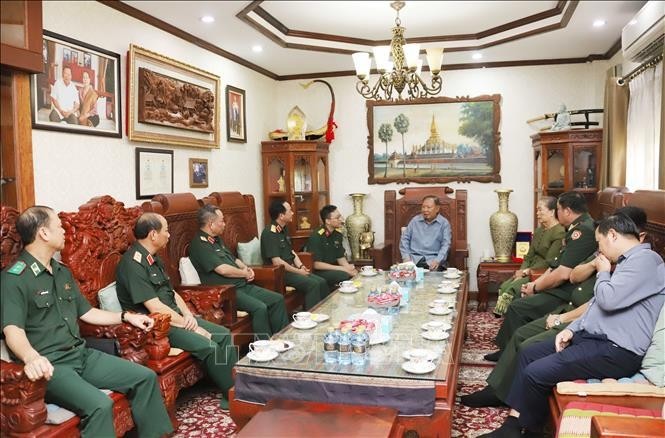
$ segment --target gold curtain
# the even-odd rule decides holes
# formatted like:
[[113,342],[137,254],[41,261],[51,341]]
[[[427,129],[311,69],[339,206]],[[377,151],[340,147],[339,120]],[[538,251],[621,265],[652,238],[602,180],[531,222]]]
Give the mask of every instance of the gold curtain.
[[99,59],[98,70],[97,74],[98,80],[96,89],[101,93],[103,93],[107,90],[105,89],[106,83],[105,84],[106,69],[108,60],[100,56]]
[[629,86],[619,86],[612,67],[607,74],[605,89],[603,125],[603,142],[600,181],[600,189],[610,186],[625,186],[626,180],[626,156],[627,122],[629,95]]
[[661,76],[662,85],[661,90],[661,101],[660,120],[661,124],[660,129],[659,170],[659,177],[658,188],[661,190],[665,190],[665,121],[665,66],[663,72]]

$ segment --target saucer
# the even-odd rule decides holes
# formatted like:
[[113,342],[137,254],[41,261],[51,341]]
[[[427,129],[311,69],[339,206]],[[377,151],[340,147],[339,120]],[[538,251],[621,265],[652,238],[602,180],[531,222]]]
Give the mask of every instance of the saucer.
[[438,333],[435,334],[431,332],[428,331],[420,333],[422,337],[428,340],[435,341],[439,341],[447,339],[450,336],[449,333],[442,331]]
[[432,361],[438,358],[438,354],[435,352],[431,350],[427,349],[411,349],[402,353],[402,357],[407,360],[411,360],[411,355],[414,354],[422,354],[426,355],[426,361]]
[[[441,325],[441,330],[446,331],[446,330],[450,330],[452,327],[452,325],[444,322],[442,326]],[[421,325],[421,329],[424,330],[429,330],[430,328],[430,322],[428,322]]]
[[369,341],[369,345],[373,345],[382,344],[390,340],[390,335],[386,333],[377,333],[370,337]]
[[248,358],[253,361],[260,362],[266,362],[274,359],[278,356],[278,352],[273,350],[269,350],[269,353],[268,353],[264,355],[258,355],[254,352],[250,351],[247,355]]
[[427,305],[431,308],[434,307],[449,307],[454,304],[448,301],[449,300],[441,299],[436,299],[431,302]]
[[441,288],[437,289],[437,292],[441,294],[450,294],[457,293],[457,289],[449,288]]
[[451,313],[452,313],[452,309],[448,308],[447,308],[442,311],[434,310],[437,308],[430,308],[429,311],[430,314],[437,315],[447,315]]
[[360,271],[360,275],[367,277],[371,277],[377,275],[377,271],[375,270],[367,272],[365,271]]
[[295,344],[291,341],[281,340],[271,340],[271,348],[277,352],[281,353],[289,350],[293,348]]
[[461,275],[458,273],[445,273],[444,276],[444,278],[449,279],[457,279],[461,278]]
[[437,368],[435,364],[431,362],[424,362],[417,364],[413,362],[409,361],[402,364],[402,369],[408,373],[417,374],[425,374],[433,371]]
[[315,322],[317,323],[327,321],[330,317],[329,315],[321,313],[312,313],[311,315],[311,319]]
[[357,292],[359,290],[357,287],[353,287],[349,289],[340,288],[338,289],[341,293],[345,293],[348,294]]
[[312,320],[309,320],[309,322],[304,322],[295,321],[291,323],[291,326],[298,329],[309,329],[313,328],[317,326],[316,322]]

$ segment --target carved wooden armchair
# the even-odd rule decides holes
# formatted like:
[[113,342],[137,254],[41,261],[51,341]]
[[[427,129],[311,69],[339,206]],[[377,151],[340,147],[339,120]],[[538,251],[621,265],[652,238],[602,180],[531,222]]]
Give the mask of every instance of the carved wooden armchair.
[[[202,315],[204,319],[227,327],[232,333],[234,346],[244,346],[253,341],[253,337],[251,319],[249,315],[237,317],[236,295],[235,288],[230,285],[208,286],[183,286],[179,270],[179,262],[182,257],[189,257],[189,243],[199,229],[197,218],[197,212],[200,207],[199,203],[192,193],[177,193],[175,194],[160,194],[155,196],[149,201],[142,203],[142,211],[158,213],[165,217],[169,227],[170,237],[168,244],[160,253],[176,291],[194,308],[193,313]],[[222,300],[213,301],[218,295],[214,292],[218,290]]]
[[[223,237],[225,243],[233,253],[237,254],[238,243],[250,242],[254,237],[259,238],[254,196],[237,192],[214,192],[200,200],[201,204],[213,204],[219,207],[224,215],[226,226]],[[285,268],[269,265],[252,266],[256,274],[255,283],[260,286],[284,295],[287,309],[291,312],[302,306],[304,301],[302,296],[294,292],[290,287],[288,291],[285,284]],[[301,261],[311,269],[313,261],[310,253],[298,253]]]
[[[43,437],[78,436],[79,417],[75,417],[59,425],[45,425],[47,414],[45,402],[46,381],[42,379],[32,382],[23,374],[23,364],[2,361],[0,369],[1,415],[2,436]],[[97,330],[90,330],[81,326],[82,335],[89,337],[112,337],[117,340],[120,350],[129,359],[142,364],[147,358],[145,347],[146,335],[143,331],[128,324],[121,324],[116,326],[101,327]],[[22,245],[14,224],[20,212],[12,208],[1,206],[1,243],[0,270],[13,264],[22,249]],[[113,392],[110,397],[114,400],[114,424],[117,435],[121,436],[134,427],[128,400],[122,394]]]
[[[440,213],[450,222],[452,238],[448,256],[448,266],[466,270],[466,259],[468,255],[467,228],[467,190],[455,190],[445,187],[431,187],[403,188],[399,192],[402,197],[398,199],[394,190],[384,191],[384,244],[371,251],[375,266],[385,269],[402,260],[399,248],[402,227],[406,227],[411,219],[420,213],[423,198],[428,195],[434,195],[439,197],[441,204]],[[455,193],[454,197],[448,195]]]
[[[77,213],[59,213],[65,231],[65,248],[62,252],[62,260],[69,267],[80,286],[82,292],[93,306],[98,306],[97,291],[115,280],[115,272],[122,255],[134,240],[133,225],[142,212],[139,207],[125,208],[123,203],[117,201],[109,196],[100,196],[92,199],[80,207]],[[202,369],[189,353],[184,352],[174,356],[169,356],[170,346],[167,335],[169,330],[170,316],[161,314],[150,314],[155,321],[153,329],[145,340],[146,345],[143,351],[132,350],[133,345],[130,339],[125,339],[125,330],[118,326],[104,327],[81,325],[81,329],[86,335],[95,334],[105,337],[116,337],[120,345],[120,352],[123,357],[139,363],[144,363],[158,374],[161,389],[167,410],[174,425],[177,424],[175,418],[175,401],[180,390],[192,385],[203,377]],[[221,293],[216,291],[215,299],[219,302]],[[192,302],[187,302],[188,306],[193,307]]]

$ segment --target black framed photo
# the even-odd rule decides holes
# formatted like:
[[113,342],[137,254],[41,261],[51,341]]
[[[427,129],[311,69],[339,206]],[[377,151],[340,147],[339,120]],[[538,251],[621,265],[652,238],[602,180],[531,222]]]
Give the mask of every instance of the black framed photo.
[[245,91],[241,89],[228,85],[226,87],[226,101],[227,123],[227,138],[228,142],[246,143],[246,122],[245,99]]
[[122,113],[120,71],[120,55],[65,36],[44,30],[43,35],[44,73],[31,76],[31,103],[32,125],[33,129],[40,129],[122,138]]
[[135,161],[136,169],[136,199],[149,199],[158,194],[169,193],[173,193],[174,182],[173,151],[169,150],[142,148],[136,148],[136,157]]

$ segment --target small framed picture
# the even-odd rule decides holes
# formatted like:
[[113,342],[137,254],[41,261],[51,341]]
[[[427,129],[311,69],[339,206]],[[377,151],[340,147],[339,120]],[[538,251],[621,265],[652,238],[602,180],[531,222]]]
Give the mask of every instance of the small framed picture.
[[246,143],[246,122],[245,99],[245,91],[241,89],[228,85],[227,84],[226,91],[227,132],[227,140],[230,142]]
[[189,180],[191,188],[208,188],[208,159],[193,158],[189,158]]
[[169,193],[173,193],[173,150],[167,150],[140,148],[136,148],[136,199],[149,199],[158,194]]

